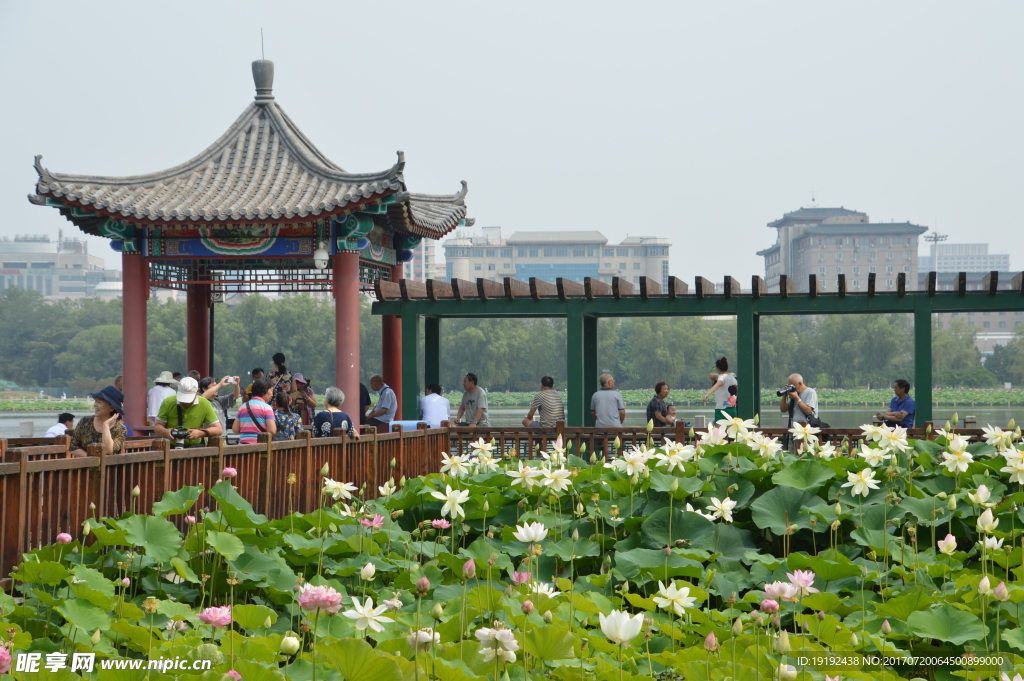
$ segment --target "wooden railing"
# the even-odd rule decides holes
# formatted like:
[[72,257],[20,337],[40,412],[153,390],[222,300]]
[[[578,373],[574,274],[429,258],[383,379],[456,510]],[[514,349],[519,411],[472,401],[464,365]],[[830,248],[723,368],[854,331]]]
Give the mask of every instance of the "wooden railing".
[[[77,539],[82,537],[82,523],[89,518],[116,517],[128,511],[148,512],[165,492],[201,484],[206,490],[216,483],[225,467],[233,467],[239,472],[232,482],[257,512],[276,520],[293,512],[311,512],[320,506],[321,468],[328,463],[331,478],[365,487],[365,498],[374,498],[387,479],[411,478],[439,470],[441,453],[448,445],[447,431],[424,429],[378,434],[371,429],[355,440],[336,430],[334,438],[310,438],[306,431],[297,440],[272,442],[267,439],[252,445],[226,445],[222,438],[211,438],[211,446],[182,449],[171,448],[166,440],[147,438],[128,439],[124,454],[104,456],[97,445],[90,448],[90,457],[68,458],[69,438],[0,441],[0,582],[19,563],[24,552],[53,543],[59,533],[67,532]],[[195,511],[215,506],[204,491],[195,505]],[[295,484],[287,483],[290,475],[295,474]],[[183,524],[181,515],[171,519]],[[131,496],[137,486],[138,497]]]

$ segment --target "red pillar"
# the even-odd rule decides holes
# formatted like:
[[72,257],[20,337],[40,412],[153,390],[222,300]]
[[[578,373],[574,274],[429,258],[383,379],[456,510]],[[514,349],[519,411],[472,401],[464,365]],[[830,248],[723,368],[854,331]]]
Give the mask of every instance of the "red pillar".
[[125,419],[130,426],[146,426],[147,368],[147,300],[149,293],[149,283],[148,260],[142,256],[122,253],[123,289],[122,297],[123,307],[123,363],[122,368],[125,399]]
[[[394,420],[401,420],[402,416],[402,328],[401,317],[396,315],[384,315],[382,319],[382,371],[384,379],[394,390],[398,406]],[[403,275],[403,266],[399,264],[391,268],[391,281],[397,282]]]
[[342,252],[332,256],[333,289],[335,300],[336,328],[336,385],[345,394],[344,410],[358,422],[360,373],[360,316],[359,259],[358,252]]
[[210,284],[193,284],[187,291],[187,371],[195,369],[204,377],[210,375],[210,350],[209,346],[210,332]]

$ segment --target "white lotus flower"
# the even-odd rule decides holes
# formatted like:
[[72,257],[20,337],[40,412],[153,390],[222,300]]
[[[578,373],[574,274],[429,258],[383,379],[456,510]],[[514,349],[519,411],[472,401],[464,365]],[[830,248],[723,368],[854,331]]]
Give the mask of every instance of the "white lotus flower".
[[881,437],[882,427],[869,424],[865,424],[860,427],[864,436],[864,440],[870,442],[878,442]]
[[894,449],[904,453],[910,447],[906,437],[907,433],[906,428],[899,426],[891,428],[883,425],[880,429],[880,436],[878,440],[879,446],[886,449]]
[[506,471],[506,475],[512,478],[511,486],[521,485],[524,491],[530,491],[538,482],[534,479],[544,474],[542,470],[531,466],[520,460],[517,469]]
[[469,443],[473,454],[478,455],[492,455],[494,448],[493,444],[485,442],[482,436],[476,441]]
[[670,582],[668,586],[659,581],[659,590],[653,600],[657,606],[663,609],[671,609],[679,616],[683,615],[685,609],[694,607],[696,601],[695,597],[688,596],[690,591],[689,587],[677,588],[674,582]]
[[808,444],[812,444],[817,441],[816,434],[820,433],[821,429],[812,426],[806,423],[801,423],[797,422],[789,430],[795,440],[799,441],[803,441]]
[[823,459],[830,459],[836,454],[836,447],[831,443],[820,443],[815,449],[814,453],[816,457]]
[[756,432],[747,442],[748,446],[757,451],[758,455],[774,459],[776,455],[782,449],[782,445],[777,438],[772,438]]
[[714,522],[716,520],[716,516],[711,513],[706,513],[702,511],[694,509],[690,502],[685,505],[686,512],[696,513],[704,517],[710,521]]
[[367,597],[364,604],[360,604],[359,599],[353,598],[353,609],[344,612],[343,615],[351,619],[356,620],[354,624],[355,628],[359,630],[363,630],[369,628],[374,631],[379,632],[384,630],[383,623],[391,623],[395,620],[381,615],[387,610],[387,605],[382,604],[374,608],[372,598]]
[[876,467],[884,464],[887,460],[891,459],[892,455],[887,449],[881,448],[872,448],[865,444],[861,444],[858,456],[862,458],[872,467]]
[[561,592],[555,590],[551,584],[535,581],[530,583],[528,588],[531,593],[547,596],[551,598],[558,596]]
[[453,490],[451,486],[447,484],[445,493],[437,491],[431,493],[432,497],[439,500],[445,501],[441,511],[442,516],[448,515],[454,519],[457,516],[465,517],[465,513],[461,504],[467,501],[470,495],[468,490]]
[[513,663],[516,659],[515,651],[519,649],[519,645],[510,629],[502,629],[480,628],[474,634],[481,643],[480,653],[484,656],[484,662],[492,662],[497,658],[500,662]]
[[985,436],[987,444],[995,447],[999,453],[1007,449],[1011,448],[1016,437],[1015,431],[1003,431],[1001,428],[988,425],[982,429]]
[[987,509],[978,517],[976,526],[979,531],[991,534],[995,530],[999,523],[999,520],[994,517],[991,509]]
[[945,539],[937,541],[939,552],[946,555],[951,555],[957,550],[957,542],[953,534],[947,534]]
[[362,579],[368,581],[373,579],[376,571],[375,565],[372,563],[368,563],[363,566],[360,571],[360,575]]
[[693,459],[695,454],[695,448],[691,445],[685,445],[675,442],[668,438],[665,438],[663,445],[655,452],[654,456],[658,461],[657,466],[666,468],[669,473],[673,472],[677,467],[680,471],[684,470],[684,463]]
[[715,497],[711,497],[711,503],[706,508],[712,511],[713,518],[722,518],[726,523],[731,523],[733,519],[731,513],[737,502],[727,497],[721,501]]
[[640,614],[630,617],[628,613],[620,610],[614,610],[609,615],[599,614],[599,620],[602,631],[610,642],[621,645],[633,639],[641,633],[645,615]]
[[1013,458],[1012,460],[1008,458],[1007,461],[1008,465],[1001,468],[1000,471],[1010,474],[1008,482],[1024,483],[1024,458]]
[[433,629],[428,627],[415,630],[406,638],[410,647],[416,652],[427,652],[435,645],[440,644],[440,634],[433,631]]
[[613,469],[628,476],[638,475],[647,470],[647,461],[651,458],[652,451],[644,448],[633,447],[633,448],[623,453],[621,457],[617,458],[610,462],[605,464],[604,467]]
[[972,503],[982,506],[986,506],[991,496],[989,488],[982,483],[974,493],[968,493],[968,497]]
[[854,496],[859,495],[867,496],[871,489],[878,489],[878,483],[874,478],[874,470],[867,468],[857,473],[848,473],[848,482],[842,484],[841,487],[852,487],[852,493]]
[[516,531],[512,534],[518,541],[526,543],[533,543],[543,541],[546,537],[548,533],[548,529],[540,522],[533,522],[522,526],[516,525]]
[[571,485],[571,479],[572,472],[563,468],[557,469],[545,469],[543,472],[543,478],[541,484],[548,487],[552,492],[559,493],[566,491]]
[[442,454],[442,465],[439,472],[450,475],[457,479],[468,476],[472,474],[467,457],[462,455],[450,456],[444,452]]
[[753,420],[747,420],[737,417],[733,417],[718,420],[715,425],[725,430],[727,436],[735,439],[741,436],[745,436],[748,432],[757,427]]
[[476,468],[477,473],[497,472],[499,469],[500,460],[486,453],[481,453],[473,458],[471,462]]
[[326,477],[324,480],[323,493],[331,496],[334,500],[343,499],[347,500],[352,498],[352,493],[357,491],[358,487],[351,483],[341,483]]
[[946,467],[951,472],[957,472],[962,473],[966,472],[973,460],[971,453],[964,451],[950,451],[941,453],[944,459],[941,465]]
[[709,446],[717,446],[727,443],[726,432],[720,428],[712,428],[706,433],[704,433],[698,441],[698,445]]
[[997,551],[1002,549],[1004,541],[1003,539],[998,539],[993,536],[987,536],[981,543],[987,551]]
[[383,486],[379,486],[378,489],[382,497],[388,497],[394,494],[397,490],[393,479],[389,479]]

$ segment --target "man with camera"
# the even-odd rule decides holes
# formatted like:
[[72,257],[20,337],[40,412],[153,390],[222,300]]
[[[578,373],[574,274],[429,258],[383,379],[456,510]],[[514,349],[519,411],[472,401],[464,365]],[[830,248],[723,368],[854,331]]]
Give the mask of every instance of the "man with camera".
[[812,421],[817,421],[818,417],[817,409],[818,403],[817,395],[815,390],[805,385],[801,375],[793,373],[788,379],[788,385],[777,391],[777,395],[780,399],[780,412],[789,412],[789,423],[787,427],[792,427],[794,422],[815,424]]
[[199,384],[193,377],[181,378],[176,394],[165,399],[161,405],[158,416],[154,424],[154,431],[157,436],[177,442],[178,446],[201,446],[205,437],[223,434],[221,424],[210,402],[199,394]]

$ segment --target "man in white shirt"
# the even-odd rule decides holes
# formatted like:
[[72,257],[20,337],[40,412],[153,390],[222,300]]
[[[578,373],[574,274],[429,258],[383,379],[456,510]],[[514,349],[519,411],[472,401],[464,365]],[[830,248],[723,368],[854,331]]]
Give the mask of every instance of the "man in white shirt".
[[58,415],[58,422],[47,430],[43,437],[50,438],[62,437],[66,435],[70,435],[70,431],[72,431],[74,426],[74,416],[70,413],[62,413]]
[[168,371],[164,371],[155,379],[155,386],[149,390],[147,400],[147,415],[150,425],[153,425],[159,413],[161,405],[166,398],[176,394],[176,389],[171,386],[175,383],[172,372]]
[[439,428],[442,421],[450,421],[450,403],[448,399],[443,397],[441,386],[435,383],[427,386],[425,395],[419,399],[420,420],[424,421],[432,428]]

